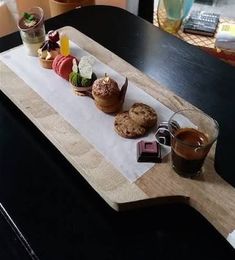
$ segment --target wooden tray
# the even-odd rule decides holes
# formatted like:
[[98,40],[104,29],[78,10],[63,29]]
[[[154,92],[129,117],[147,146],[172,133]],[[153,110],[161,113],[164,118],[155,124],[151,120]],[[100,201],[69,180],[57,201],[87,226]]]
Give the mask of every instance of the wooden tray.
[[[116,210],[121,210],[158,203],[181,202],[187,203],[199,211],[225,237],[235,228],[235,189],[221,178],[214,170],[214,155],[215,145],[212,149],[205,162],[204,173],[199,177],[195,179],[186,179],[179,176],[170,168],[170,157],[165,158],[164,162],[155,166],[134,183],[130,183],[99,153],[68,123],[22,80],[4,64],[0,61],[1,79],[1,83],[0,88],[11,100],[40,130],[59,150],[64,156],[78,171],[101,196],[108,204]],[[123,60],[80,32],[71,27],[65,27],[60,29],[65,31],[71,40],[109,66],[138,85],[149,94],[174,111],[180,109],[193,107],[192,105],[157,83]]]

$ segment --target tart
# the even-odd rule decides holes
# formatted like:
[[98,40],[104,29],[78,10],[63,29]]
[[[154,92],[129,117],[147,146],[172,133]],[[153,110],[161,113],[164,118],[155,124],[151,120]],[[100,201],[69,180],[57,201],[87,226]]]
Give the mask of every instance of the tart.
[[[48,69],[52,69],[52,65],[53,61],[55,58],[60,52],[60,47],[58,43],[56,42],[59,40],[59,36],[58,32],[54,32],[54,31],[48,33],[48,40],[44,41],[43,43],[38,50],[38,54],[41,66],[44,68]],[[53,37],[49,35],[53,33]]]

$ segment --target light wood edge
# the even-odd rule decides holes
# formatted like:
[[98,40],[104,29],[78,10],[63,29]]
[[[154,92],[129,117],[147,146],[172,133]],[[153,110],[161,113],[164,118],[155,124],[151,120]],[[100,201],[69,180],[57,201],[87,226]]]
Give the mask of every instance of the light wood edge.
[[0,60],[0,85],[0,89],[33,123],[78,171],[86,180],[114,210],[119,210],[118,203],[126,202],[128,197],[131,201],[137,199],[146,199],[147,197],[145,193],[133,183],[131,183],[114,168],[111,163],[107,162],[101,154],[89,143],[60,115],[49,105],[21,79],[3,63]]
[[[189,203],[206,217],[217,229],[225,238],[235,227],[235,218],[234,214],[235,210],[235,192],[233,187],[220,178],[215,172],[213,165],[213,158],[214,148],[206,161],[206,174],[200,177],[205,180],[193,180],[183,179],[175,174],[169,169],[167,164],[157,165],[132,185],[123,177],[109,164],[107,173],[107,167],[98,167],[97,171],[89,169],[88,165],[82,165],[82,162],[61,147],[60,142],[63,139],[60,135],[55,137],[54,132],[47,135],[49,139],[63,154],[110,206],[117,210],[121,210],[134,207],[169,201],[179,201]],[[141,88],[167,106],[174,110],[193,106],[170,91],[160,85],[120,58],[86,36],[71,27],[65,27],[61,29],[66,32],[75,43],[79,43],[80,47],[92,54],[118,72],[137,84]],[[3,92],[12,99],[22,111],[22,104],[18,103],[19,98],[14,101],[15,92],[9,93],[9,88],[4,88]],[[43,133],[48,130],[48,126],[45,122],[37,123],[40,121],[37,117],[37,122],[34,122]],[[53,120],[57,119],[63,124],[68,125],[58,114],[53,111]],[[24,112],[33,122],[34,115],[26,109]],[[74,132],[74,130],[70,125],[67,130]],[[82,142],[86,141],[76,132]],[[97,155],[96,151],[92,148],[92,152]],[[159,194],[159,184],[162,188]],[[101,176],[101,180],[95,175]],[[146,82],[144,87],[142,82]],[[102,157],[99,153],[98,157]],[[112,176],[109,175],[112,171]],[[109,180],[107,184],[107,177]]]

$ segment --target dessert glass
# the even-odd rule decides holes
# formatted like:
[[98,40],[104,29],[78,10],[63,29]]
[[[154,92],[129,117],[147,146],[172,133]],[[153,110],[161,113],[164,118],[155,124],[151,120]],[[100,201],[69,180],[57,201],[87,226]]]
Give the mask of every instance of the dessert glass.
[[34,7],[30,9],[28,13],[33,15],[35,16],[37,20],[36,24],[35,24],[31,26],[26,26],[24,22],[25,18],[23,17],[20,18],[17,25],[20,31],[21,38],[26,51],[28,55],[33,56],[38,56],[37,51],[45,40],[45,34],[44,17],[44,13],[42,8],[38,7]]

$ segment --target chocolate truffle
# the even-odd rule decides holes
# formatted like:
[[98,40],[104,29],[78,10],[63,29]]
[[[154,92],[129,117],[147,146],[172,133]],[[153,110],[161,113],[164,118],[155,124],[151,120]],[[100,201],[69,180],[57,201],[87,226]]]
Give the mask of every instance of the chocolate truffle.
[[137,145],[137,161],[140,162],[153,162],[160,163],[161,161],[161,148],[159,144],[155,141],[151,142],[141,140],[143,141],[138,142]]

